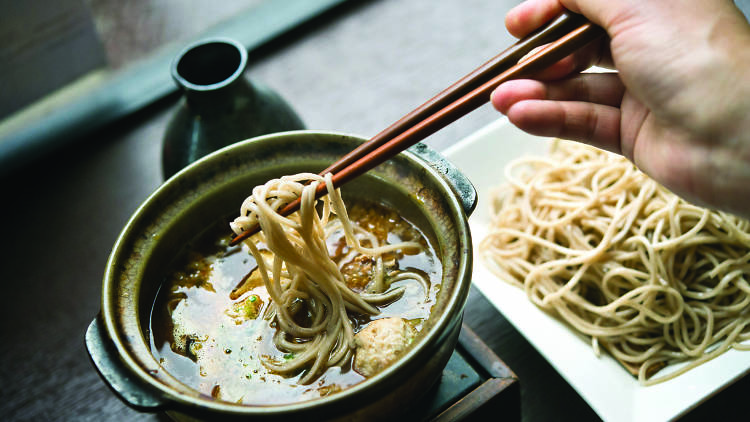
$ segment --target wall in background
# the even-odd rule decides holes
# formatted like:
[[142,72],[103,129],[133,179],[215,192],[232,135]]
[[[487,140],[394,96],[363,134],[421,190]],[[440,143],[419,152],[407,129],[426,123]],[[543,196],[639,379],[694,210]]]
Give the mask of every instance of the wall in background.
[[32,0],[28,1],[0,0],[0,46],[0,119],[92,70],[105,65],[106,61],[103,47],[99,40],[89,10],[82,0]]

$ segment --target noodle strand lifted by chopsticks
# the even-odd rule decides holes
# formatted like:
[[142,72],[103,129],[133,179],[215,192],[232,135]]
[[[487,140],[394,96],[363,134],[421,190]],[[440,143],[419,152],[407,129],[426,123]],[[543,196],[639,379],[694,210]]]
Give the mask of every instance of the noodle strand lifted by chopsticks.
[[[416,241],[381,246],[376,237],[353,225],[349,219],[339,190],[333,188],[330,174],[324,178],[315,174],[302,173],[272,180],[253,189],[252,195],[243,202],[240,215],[230,225],[237,235],[257,223],[262,227],[260,232],[244,242],[256,260],[261,277],[273,302],[269,315],[279,325],[273,340],[279,350],[292,353],[292,357],[281,362],[265,358],[264,365],[276,373],[289,374],[309,368],[299,381],[302,385],[310,383],[328,367],[341,365],[350,360],[354,346],[354,333],[347,311],[365,315],[375,315],[380,312],[374,305],[399,299],[406,287],[388,290],[392,282],[408,277],[426,283],[419,275],[397,274],[386,283],[382,255],[397,250],[422,248]],[[357,293],[348,287],[338,265],[330,258],[326,240],[330,234],[343,229],[348,246],[362,254],[376,258],[376,263],[372,281],[365,292]],[[287,217],[276,212],[297,197],[301,198],[300,211]],[[316,206],[315,192],[318,183],[326,183],[329,194],[322,198],[322,212]],[[303,302],[312,323],[302,325],[295,320],[294,314],[301,309]],[[259,249],[264,246],[273,253],[272,259],[265,257]],[[367,239],[373,247],[363,247],[359,238]]]
[[[638,376],[640,383],[649,385],[670,379],[732,348],[748,350],[750,345],[742,344],[750,335],[750,222],[731,215],[697,207],[679,198],[649,178],[622,157],[576,143],[558,140],[550,158],[526,158],[514,161],[506,169],[505,175],[509,183],[493,195],[491,232],[480,244],[481,255],[488,267],[500,278],[523,288],[532,302],[564,320],[575,329],[590,337],[595,350],[601,345]],[[657,377],[650,376],[664,366],[679,362],[688,362],[678,369]]]

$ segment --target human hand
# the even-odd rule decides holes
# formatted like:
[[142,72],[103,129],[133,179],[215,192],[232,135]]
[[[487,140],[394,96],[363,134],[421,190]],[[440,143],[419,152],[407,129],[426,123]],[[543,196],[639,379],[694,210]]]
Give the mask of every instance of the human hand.
[[[528,0],[510,11],[506,17],[506,26],[512,35],[522,37],[561,12],[563,7],[582,14],[606,30],[609,37],[591,45],[535,76],[535,80],[515,80],[500,85],[492,95],[492,104],[518,127],[530,133],[582,141],[624,155],[650,176],[677,194],[695,203],[717,208],[750,218],[750,25],[731,1],[679,0]],[[615,68],[619,73],[603,74],[578,73],[593,64]]]

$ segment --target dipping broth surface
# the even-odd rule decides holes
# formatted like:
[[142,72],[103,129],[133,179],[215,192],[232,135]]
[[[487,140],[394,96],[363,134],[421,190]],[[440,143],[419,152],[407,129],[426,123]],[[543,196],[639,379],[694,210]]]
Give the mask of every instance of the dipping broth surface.
[[[280,404],[307,400],[331,394],[363,381],[365,377],[353,370],[350,362],[342,367],[331,367],[309,385],[301,385],[297,382],[303,373],[288,377],[272,373],[262,364],[261,357],[282,360],[292,356],[277,349],[272,339],[276,331],[273,320],[264,318],[270,298],[258,273],[254,257],[240,246],[229,247],[230,231],[224,224],[218,224],[186,247],[166,276],[154,305],[149,330],[152,352],[165,370],[187,385],[205,394],[224,401],[248,404]],[[434,247],[417,227],[383,205],[358,200],[348,203],[349,218],[359,226],[374,234],[384,243],[393,244],[405,241],[417,241],[423,246],[420,252],[386,254],[383,259],[387,271],[411,271],[421,273],[429,283],[428,291],[412,280],[394,282],[390,288],[406,287],[405,293],[397,301],[379,306],[380,314],[375,316],[348,314],[357,333],[372,320],[389,317],[405,318],[419,333],[435,302],[442,278],[442,269]],[[363,290],[370,280],[373,261],[348,248],[342,231],[335,231],[327,240],[329,254],[339,266],[349,287],[358,292]]]

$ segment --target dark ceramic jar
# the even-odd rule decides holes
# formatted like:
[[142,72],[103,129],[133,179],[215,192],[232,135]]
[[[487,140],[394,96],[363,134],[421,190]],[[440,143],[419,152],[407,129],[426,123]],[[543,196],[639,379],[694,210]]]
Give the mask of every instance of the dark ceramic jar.
[[304,128],[303,123],[294,111],[277,93],[260,83],[249,80],[244,75],[247,66],[248,56],[244,47],[234,40],[223,38],[212,38],[199,41],[186,47],[175,59],[171,68],[172,77],[185,95],[168,125],[164,138],[162,156],[163,177],[168,178],[188,164],[209,153],[238,141],[261,135]]

